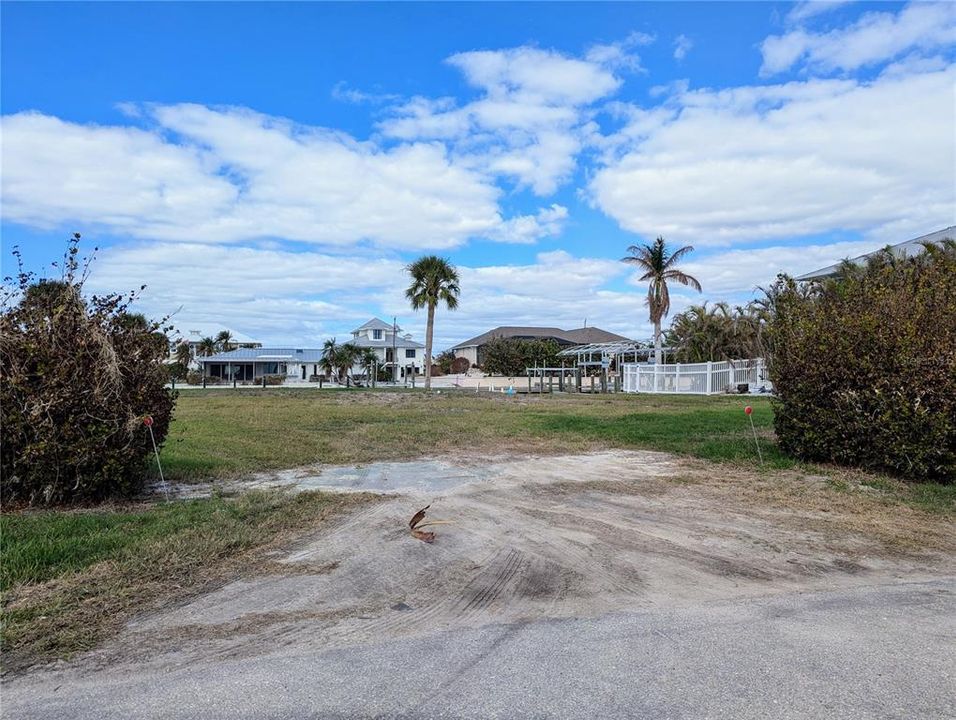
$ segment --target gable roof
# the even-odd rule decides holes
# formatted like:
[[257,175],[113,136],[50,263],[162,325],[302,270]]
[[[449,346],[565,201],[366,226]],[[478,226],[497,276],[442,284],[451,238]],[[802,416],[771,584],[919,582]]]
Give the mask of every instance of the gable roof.
[[500,326],[482,334],[458,344],[450,349],[454,350],[483,345],[497,338],[540,339],[554,339],[561,345],[576,345],[599,342],[624,341],[628,339],[596,327],[588,327],[567,331],[554,327],[512,326]]
[[373,318],[359,327],[352,331],[352,333],[359,333],[365,330],[386,330],[390,331],[393,329],[393,325],[385,322],[378,318]]
[[[910,240],[908,240],[889,247],[897,258],[916,255],[924,252],[923,242],[941,246],[944,239],[956,239],[956,226],[951,226]],[[794,278],[798,281],[805,281],[830,277],[836,275],[842,263],[839,262]],[[849,261],[856,265],[865,264],[868,258],[881,252],[883,248],[854,258]]]

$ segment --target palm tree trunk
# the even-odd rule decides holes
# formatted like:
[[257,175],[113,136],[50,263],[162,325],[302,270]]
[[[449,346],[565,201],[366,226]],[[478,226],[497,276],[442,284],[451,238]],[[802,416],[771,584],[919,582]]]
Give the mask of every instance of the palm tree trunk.
[[435,303],[429,303],[428,308],[426,332],[425,363],[425,390],[430,390],[431,384],[431,360],[433,336],[433,330],[435,307]]
[[662,364],[663,360],[662,349],[661,322],[662,321],[658,320],[655,323],[655,364]]

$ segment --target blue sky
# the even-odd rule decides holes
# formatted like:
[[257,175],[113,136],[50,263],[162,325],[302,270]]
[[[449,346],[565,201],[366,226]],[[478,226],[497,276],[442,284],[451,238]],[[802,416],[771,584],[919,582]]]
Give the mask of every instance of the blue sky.
[[640,282],[619,260],[627,246],[663,235],[669,242],[696,246],[686,268],[701,280],[705,292],[676,291],[673,313],[700,300],[742,302],[780,271],[795,273],[956,223],[956,168],[954,101],[956,14],[951,5],[928,3],[750,3],[313,4],[309,3],[4,3],[2,7],[2,240],[5,271],[11,246],[20,244],[29,266],[43,272],[75,229],[100,250],[89,285],[95,290],[121,290],[148,284],[138,306],[153,317],[172,313],[180,330],[229,328],[267,342],[314,346],[379,314],[421,337],[424,318],[406,308],[402,266],[424,252],[444,254],[462,269],[462,308],[440,315],[435,337],[440,348],[500,324],[598,325],[636,338],[650,335]]

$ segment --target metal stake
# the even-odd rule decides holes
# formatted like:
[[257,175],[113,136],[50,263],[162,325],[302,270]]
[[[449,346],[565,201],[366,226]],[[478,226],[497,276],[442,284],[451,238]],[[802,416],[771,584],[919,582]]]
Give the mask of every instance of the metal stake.
[[158,451],[158,449],[152,427],[153,422],[152,417],[148,416],[144,421],[149,431],[155,455],[163,489],[166,500],[169,501],[169,492],[168,485],[165,480]]

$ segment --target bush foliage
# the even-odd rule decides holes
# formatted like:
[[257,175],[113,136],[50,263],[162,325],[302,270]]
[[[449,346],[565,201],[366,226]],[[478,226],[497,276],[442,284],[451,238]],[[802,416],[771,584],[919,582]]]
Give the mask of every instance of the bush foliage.
[[782,276],[768,293],[776,315],[768,328],[772,350],[770,373],[779,399],[775,407],[775,428],[782,450],[813,461],[829,461],[889,472],[907,479],[953,481],[956,476],[956,245],[948,244],[942,249],[930,245],[925,254],[900,260],[886,251],[862,268],[845,263],[839,277],[804,286]]
[[552,367],[561,366],[557,355],[560,349],[554,340],[525,340],[513,338],[494,338],[483,347],[482,369],[487,373],[493,375],[513,376],[523,374],[528,367]]
[[166,388],[168,343],[160,325],[127,311],[136,294],[84,297],[82,290],[89,266],[78,262],[79,234],[69,241],[61,281],[38,280],[21,266],[17,277],[5,279],[0,318],[0,365],[3,375],[0,398],[3,414],[3,441],[0,450],[0,484],[5,502],[45,505],[92,501],[132,494],[142,487],[152,443],[143,418],[150,414],[157,443],[165,439],[175,398]]

